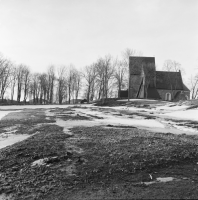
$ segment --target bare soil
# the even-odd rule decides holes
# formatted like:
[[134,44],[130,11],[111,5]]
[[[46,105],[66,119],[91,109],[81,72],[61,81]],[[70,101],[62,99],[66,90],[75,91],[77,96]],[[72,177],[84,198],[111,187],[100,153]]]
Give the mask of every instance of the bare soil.
[[[54,124],[56,117],[60,117],[61,110],[55,109],[51,110],[56,115],[46,119],[45,110],[39,109],[35,110],[27,109],[21,112],[13,113],[8,115],[0,121],[0,134],[5,128],[16,126],[18,131],[16,133],[33,135],[25,140],[0,150],[0,194],[12,195],[12,199],[102,199],[137,199],[141,198],[148,199],[198,199],[198,136],[192,135],[176,135],[169,133],[154,133],[139,129],[135,127],[107,127],[103,126],[87,127],[76,127],[71,129],[72,135],[65,134],[62,128]],[[164,183],[157,183],[146,185],[145,182],[153,181],[160,177],[171,177],[175,178],[173,181]],[[67,117],[71,114],[70,120],[74,120],[73,116],[74,110],[69,108],[63,111],[67,113]],[[34,161],[43,160],[44,165],[33,165]]]

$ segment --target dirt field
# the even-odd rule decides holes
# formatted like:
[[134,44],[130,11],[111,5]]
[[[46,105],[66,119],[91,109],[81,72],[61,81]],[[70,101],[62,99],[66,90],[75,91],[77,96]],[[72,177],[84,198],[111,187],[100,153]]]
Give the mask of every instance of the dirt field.
[[[72,124],[72,121],[79,121],[80,124],[91,122],[98,117],[96,116],[79,114],[74,106],[73,108],[33,109],[25,109],[19,112],[10,113],[0,121],[0,134],[8,130],[15,130],[15,134],[22,134],[31,135],[27,139],[10,146],[0,149],[0,195],[0,199],[6,197],[10,199],[102,199],[137,199],[141,198],[148,199],[198,199],[198,136],[191,135],[151,132],[145,130],[139,129],[135,126],[96,125],[89,127],[84,126],[69,128],[69,126],[63,127],[56,124],[57,119]],[[114,115],[124,115],[123,111],[118,112]]]

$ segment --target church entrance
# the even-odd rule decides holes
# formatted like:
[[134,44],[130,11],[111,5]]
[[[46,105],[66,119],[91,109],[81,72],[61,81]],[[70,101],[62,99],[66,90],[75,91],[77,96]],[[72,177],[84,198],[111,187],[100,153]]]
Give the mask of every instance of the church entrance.
[[165,100],[170,101],[171,101],[171,94],[170,93],[166,93]]

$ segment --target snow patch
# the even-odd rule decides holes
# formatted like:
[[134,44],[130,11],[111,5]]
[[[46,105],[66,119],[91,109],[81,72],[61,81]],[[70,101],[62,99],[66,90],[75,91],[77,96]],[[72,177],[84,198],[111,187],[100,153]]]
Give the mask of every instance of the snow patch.
[[[108,124],[119,125],[123,125],[134,126],[132,125],[147,127],[151,127],[164,128],[164,125],[156,120],[152,119],[136,119],[130,118],[123,116],[122,117],[113,115],[113,113],[105,113],[98,111],[94,111],[86,109],[78,109],[78,111],[82,112],[82,113],[94,115],[104,118],[102,119],[94,119],[95,122],[97,122],[102,125]],[[89,125],[90,124],[94,123],[92,121],[88,121]],[[123,107],[115,107],[119,109],[123,109]],[[72,124],[72,121],[71,122]]]
[[47,158],[43,158],[45,159],[40,159],[33,162],[31,166],[33,167],[36,166],[46,165],[46,163],[45,162],[49,159]]
[[173,112],[164,114],[163,115],[176,118],[182,119],[193,120],[198,121],[198,109],[191,109],[193,110],[189,110],[177,111]]
[[117,117],[117,118],[112,116],[112,117],[107,118],[105,119],[105,123],[110,124],[112,124],[117,125],[115,124],[121,125],[138,126],[145,127],[149,127],[164,128],[164,125],[157,121],[152,119],[140,119],[142,120],[127,118],[123,118]]
[[7,133],[9,134],[5,133],[2,133],[4,134],[0,134],[0,149],[4,148],[4,147],[12,145],[16,143],[24,140],[31,136],[32,135],[18,134],[18,135]]
[[[150,102],[155,101],[157,100],[145,99],[129,99],[129,101],[152,101]],[[128,99],[122,99],[120,100],[116,100],[119,101],[128,101]]]
[[146,185],[148,185],[156,183],[164,183],[169,182],[175,180],[175,178],[171,177],[162,177],[164,178],[159,177],[158,179],[157,177],[155,181],[146,182],[142,182]]
[[190,106],[184,105],[179,106],[177,105],[168,104],[164,106],[160,106],[156,107],[156,110],[162,110],[169,111],[184,110]]
[[[13,112],[20,112],[20,110],[19,110],[15,111],[17,110],[13,111],[12,110],[8,111],[4,111],[0,110],[0,120],[5,116],[10,113]],[[2,108],[1,107],[1,109],[2,109]]]

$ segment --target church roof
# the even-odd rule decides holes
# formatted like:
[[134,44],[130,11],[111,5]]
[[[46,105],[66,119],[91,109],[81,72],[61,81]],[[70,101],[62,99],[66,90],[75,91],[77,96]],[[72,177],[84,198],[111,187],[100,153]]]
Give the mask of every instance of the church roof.
[[174,72],[160,71],[156,71],[156,88],[158,89],[175,90],[182,90],[189,91],[189,90],[183,83],[181,74],[180,70],[179,72]]

